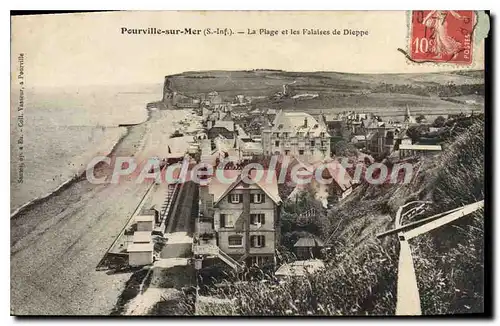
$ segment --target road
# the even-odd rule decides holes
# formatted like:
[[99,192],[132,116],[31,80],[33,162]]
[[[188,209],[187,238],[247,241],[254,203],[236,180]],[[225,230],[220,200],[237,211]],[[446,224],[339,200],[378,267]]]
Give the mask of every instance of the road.
[[[109,314],[131,273],[109,275],[104,272],[96,272],[95,267],[135,209],[140,199],[147,189],[149,183],[138,184],[134,181],[129,179],[114,185],[95,185],[84,179],[72,184],[58,193],[20,213],[11,219],[11,314],[16,315],[36,315]],[[140,160],[149,156],[153,146],[166,146],[164,141],[173,130],[172,124],[176,119],[170,111],[154,112],[148,122],[130,128],[129,133],[115,149],[114,156],[134,156]],[[104,169],[100,172],[106,175],[111,171]]]

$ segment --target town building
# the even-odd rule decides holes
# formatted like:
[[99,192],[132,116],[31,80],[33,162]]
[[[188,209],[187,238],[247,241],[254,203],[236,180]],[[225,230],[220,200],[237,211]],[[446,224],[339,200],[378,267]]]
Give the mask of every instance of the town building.
[[281,201],[278,191],[276,175],[274,171],[264,170],[252,170],[249,176],[241,176],[242,170],[220,170],[221,175],[214,177],[204,185],[200,185],[200,215],[197,228],[201,231],[192,250],[195,255],[212,255],[220,258],[231,266],[237,269],[244,263],[248,265],[263,265],[269,263],[275,263],[275,250],[279,240],[279,222],[281,207]]
[[[134,267],[139,266],[148,265],[153,263],[154,248],[154,244],[152,238],[152,230],[150,230],[150,226],[151,226],[149,216],[145,215],[145,216],[136,216],[137,230],[133,234],[132,238],[132,242],[128,244],[127,249],[128,257],[129,261],[129,265]],[[148,217],[147,219],[144,217]]]
[[129,260],[129,265],[134,267],[148,265],[153,263],[154,244],[152,242],[148,243],[133,243],[129,245],[127,249]]
[[399,131],[395,139],[395,143],[394,150],[399,150],[399,147],[402,145],[411,145],[412,143],[412,139],[407,134],[407,129],[402,129],[404,130]]
[[403,158],[413,156],[431,156],[439,153],[443,150],[442,149],[441,145],[431,145],[411,144],[403,144],[399,145],[399,154],[400,158]]
[[[295,198],[302,192],[311,189],[315,194],[316,199],[322,203],[325,208],[329,205],[328,198],[339,201],[344,199],[352,193],[355,184],[351,176],[341,163],[337,160],[331,158],[312,163],[302,162],[296,159],[290,162],[288,166],[290,172],[298,163],[301,167],[300,170],[308,173],[310,182],[303,184],[297,184],[292,192],[289,196],[289,199]],[[316,172],[320,168],[322,181],[316,179]]]
[[388,125],[382,123],[377,127],[367,132],[366,139],[366,149],[372,154],[377,155],[390,153],[394,150],[395,138],[396,135],[394,126]]
[[230,121],[218,120],[213,125],[213,126],[208,129],[207,134],[209,139],[214,139],[218,136],[222,136],[227,139],[234,139],[236,136],[235,124],[234,121]]
[[276,116],[271,126],[262,131],[262,144],[264,155],[272,155],[276,154],[296,157],[300,158],[321,157],[330,157],[330,136],[324,123],[315,119],[314,117],[307,113],[301,112],[286,112],[280,111]]
[[408,124],[408,125],[412,124],[416,124],[417,122],[415,118],[415,117],[412,116],[410,110],[408,106],[406,106],[406,112],[404,118],[404,123]]

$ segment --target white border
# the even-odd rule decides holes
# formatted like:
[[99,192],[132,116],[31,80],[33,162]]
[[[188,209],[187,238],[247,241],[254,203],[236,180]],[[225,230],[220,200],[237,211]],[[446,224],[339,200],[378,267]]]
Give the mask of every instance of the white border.
[[[57,8],[62,8],[66,10],[83,10],[93,8],[98,8],[104,10],[116,9],[125,10],[194,10],[198,9],[211,10],[411,10],[431,8],[435,8],[437,4],[442,8],[465,9],[491,9],[494,15],[500,12],[498,0],[484,0],[479,3],[468,0],[442,1],[438,3],[434,0],[421,0],[412,2],[394,1],[373,1],[367,0],[354,2],[350,1],[339,2],[335,1],[328,2],[317,0],[300,1],[292,0],[285,1],[257,0],[240,2],[215,0],[205,1],[194,1],[186,0],[171,2],[155,2],[146,0],[136,1],[125,0],[105,3],[101,0],[73,1],[55,1],[51,0],[41,1],[25,0],[5,9],[27,10],[31,9],[46,10]],[[4,180],[1,204],[2,209],[5,214],[5,224],[1,229],[3,242],[2,261],[10,261],[10,240],[10,223],[8,219],[10,208],[9,200],[6,195],[10,190],[10,183]],[[1,272],[3,278],[1,291],[2,319],[2,324],[25,323],[8,316],[10,312],[10,270],[4,267]],[[188,320],[138,320],[137,324],[148,325],[153,322],[175,324],[190,324],[196,322],[205,324],[226,323],[234,323],[235,320]],[[2,53],[5,71],[2,73],[4,96],[2,100],[6,103],[10,95],[10,77],[10,65],[5,64],[10,61],[10,51],[3,50]],[[10,152],[10,129],[9,118],[2,120],[3,124],[1,142],[3,153]],[[2,10],[3,16],[0,32],[5,46],[10,42],[10,19],[6,10]],[[293,322],[302,323],[309,323],[314,320],[292,320],[276,319],[272,320],[252,320],[252,323],[267,324],[281,324]],[[495,144],[494,153],[498,153],[500,149],[500,136],[495,134],[490,136],[497,140]],[[416,321],[423,324],[441,323],[446,320],[431,320],[425,319]],[[364,319],[365,323],[385,323],[387,319]],[[1,161],[2,171],[10,171],[10,161]],[[328,323],[343,324],[354,320],[323,320]],[[500,194],[495,192],[495,201],[491,197],[489,202],[500,202]],[[66,320],[58,322],[82,323],[88,320]],[[494,123],[499,126],[500,114],[496,113]],[[493,92],[500,95],[500,87],[498,82]],[[495,172],[495,185],[500,177],[498,171]],[[494,261],[498,260],[500,250],[496,250]],[[494,159],[494,167],[500,167],[498,161]],[[497,63],[499,55],[497,51],[494,59]],[[499,301],[497,297],[495,308],[499,308]],[[95,324],[104,324],[104,321],[95,321]],[[496,222],[495,227],[497,232],[500,224]],[[3,1],[2,7],[6,6],[9,2]],[[498,44],[496,36],[493,44]],[[29,320],[31,323],[40,321]],[[497,287],[499,282],[496,280]]]

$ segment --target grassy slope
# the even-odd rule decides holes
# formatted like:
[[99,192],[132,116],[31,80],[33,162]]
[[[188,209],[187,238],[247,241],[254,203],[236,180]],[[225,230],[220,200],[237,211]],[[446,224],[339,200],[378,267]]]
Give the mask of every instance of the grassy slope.
[[[380,186],[366,185],[357,189],[355,194],[330,214],[330,220],[338,220],[341,224],[333,238],[335,239],[355,256],[365,254],[367,248],[381,246],[386,250],[395,245],[392,239],[379,240],[375,238],[376,234],[393,227],[393,216],[400,205],[413,200],[430,200],[434,202],[427,216],[484,199],[484,123],[479,119],[445,146],[445,151],[436,159],[428,159],[424,161],[419,173],[410,184],[395,186]],[[423,314],[479,312],[483,311],[484,229],[484,214],[482,210],[433,231],[410,242],[414,251],[414,258],[417,277],[421,295]]]

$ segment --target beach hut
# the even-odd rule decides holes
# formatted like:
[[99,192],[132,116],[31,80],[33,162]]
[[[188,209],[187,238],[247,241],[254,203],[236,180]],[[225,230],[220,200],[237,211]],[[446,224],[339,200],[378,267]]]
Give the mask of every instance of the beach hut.
[[153,231],[154,227],[154,215],[139,215],[135,217],[135,219],[137,226],[137,231],[149,231],[149,232]]
[[154,246],[152,242],[148,243],[133,243],[128,246],[127,251],[129,255],[129,266],[141,266],[148,265],[153,263],[153,254]]
[[150,231],[138,231],[134,232],[132,240],[133,243],[151,243],[152,241],[152,235]]
[[304,260],[315,258],[319,258],[321,254],[321,250],[324,246],[324,242],[315,237],[309,236],[311,237],[304,237],[299,239],[294,245],[295,250],[297,258]]

